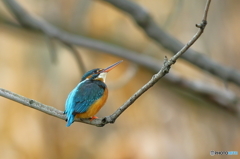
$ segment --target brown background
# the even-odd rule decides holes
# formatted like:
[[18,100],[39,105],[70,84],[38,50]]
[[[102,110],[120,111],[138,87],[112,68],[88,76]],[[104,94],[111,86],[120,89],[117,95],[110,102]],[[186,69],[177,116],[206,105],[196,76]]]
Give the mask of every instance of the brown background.
[[[0,102],[0,159],[73,159],[77,158],[86,159],[156,159],[160,158],[173,159],[191,159],[224,158],[228,157],[239,158],[239,156],[209,156],[210,150],[223,151],[240,151],[239,120],[236,114],[230,112],[194,94],[188,92],[168,83],[164,80],[160,80],[157,84],[142,96],[125,112],[119,118],[115,124],[100,128],[80,123],[75,123],[69,128],[65,127],[65,121],[56,118],[1,97]],[[2,2],[0,3],[0,87],[33,99],[61,110],[64,110],[65,99],[70,91],[77,85],[82,75],[72,53],[58,41],[54,41],[58,61],[53,64],[49,50],[49,44],[45,35],[25,29],[13,26],[4,20],[9,20],[17,23]],[[24,0],[17,0],[30,14],[43,19],[64,30],[111,43],[155,57],[162,61],[164,56],[171,56],[168,51],[158,46],[144,34],[142,30],[137,26],[128,15],[101,1],[77,0],[50,0],[46,1]],[[240,1],[212,1],[209,14],[209,23],[203,35],[192,48],[222,64],[239,70],[240,34]],[[154,0],[135,0],[135,2],[145,7],[154,18],[159,25],[182,42],[186,43],[197,30],[194,25],[200,22],[202,17],[205,1],[165,0],[158,1]],[[109,98],[106,104],[98,114],[99,118],[112,113],[149,80],[154,73],[144,68],[139,66],[135,75],[124,85],[119,84],[126,71],[134,66],[129,60],[125,61],[108,75],[107,83],[110,91]],[[180,59],[173,67],[171,71],[186,79],[199,81],[225,89],[224,82]],[[78,47],[85,66],[87,70],[98,67],[103,68],[121,59],[105,53]],[[229,83],[227,88],[239,95],[239,87]]]

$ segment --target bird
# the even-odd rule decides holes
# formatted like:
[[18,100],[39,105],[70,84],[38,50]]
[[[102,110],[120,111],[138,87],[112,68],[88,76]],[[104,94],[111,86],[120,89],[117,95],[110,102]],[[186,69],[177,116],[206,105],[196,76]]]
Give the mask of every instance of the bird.
[[82,77],[80,82],[69,94],[66,100],[65,105],[65,109],[64,114],[66,114],[66,122],[67,122],[66,126],[68,127],[73,123],[75,118],[88,118],[92,120],[99,118],[95,116],[105,103],[108,97],[108,89],[106,84],[105,84],[107,73],[124,61],[122,60],[115,63],[104,69],[100,69],[100,68],[93,69],[85,73]]

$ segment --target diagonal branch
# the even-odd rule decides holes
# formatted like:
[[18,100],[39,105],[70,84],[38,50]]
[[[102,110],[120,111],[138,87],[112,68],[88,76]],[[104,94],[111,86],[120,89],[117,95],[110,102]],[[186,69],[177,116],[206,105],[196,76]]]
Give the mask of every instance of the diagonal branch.
[[[175,63],[178,58],[188,50],[201,35],[202,34],[207,23],[206,19],[207,17],[207,11],[208,11],[211,0],[208,0],[204,14],[204,19],[203,17],[202,23],[196,25],[199,29],[199,30],[187,44],[169,60],[165,58],[163,66],[158,73],[154,75],[150,81],[141,88],[131,97],[118,109],[112,115],[102,118],[91,121],[87,119],[77,119],[74,121],[79,121],[85,123],[97,126],[103,126],[106,124],[110,123],[114,123],[117,118],[133,103],[143,94],[157,82],[164,76],[169,72],[171,66]],[[6,90],[0,88],[0,95],[9,99],[17,102],[30,107],[36,109],[53,116],[57,117],[61,119],[66,119],[65,115],[63,115],[63,112],[54,108],[40,103],[34,100],[30,99],[24,97]]]
[[168,73],[171,67],[181,55],[185,53],[196,41],[202,34],[207,24],[207,15],[211,0],[208,0],[206,6],[202,22],[201,23],[196,25],[199,29],[199,30],[188,43],[169,60],[165,57],[163,66],[158,73],[153,76],[151,80],[140,89],[131,97],[115,112],[111,115],[104,118],[103,119],[102,121],[106,124],[107,123],[114,123],[117,118],[133,103],[143,94],[157,82]]
[[[174,54],[184,46],[182,43],[159,27],[157,24],[146,9],[138,5],[134,2],[129,0],[101,0],[111,4],[117,8],[129,14],[148,36],[154,40],[160,45],[171,51]],[[210,73],[227,82],[232,82],[239,86],[240,86],[240,72],[234,69],[227,67],[221,65],[202,54],[195,51],[191,49],[188,49],[185,54],[181,57],[194,65],[195,65],[201,69],[206,71]]]

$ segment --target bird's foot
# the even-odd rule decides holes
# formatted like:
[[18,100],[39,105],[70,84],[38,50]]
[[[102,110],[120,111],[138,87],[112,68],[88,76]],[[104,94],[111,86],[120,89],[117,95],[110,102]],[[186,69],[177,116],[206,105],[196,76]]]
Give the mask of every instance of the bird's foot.
[[91,121],[98,118],[99,117],[93,116],[90,118],[90,122]]

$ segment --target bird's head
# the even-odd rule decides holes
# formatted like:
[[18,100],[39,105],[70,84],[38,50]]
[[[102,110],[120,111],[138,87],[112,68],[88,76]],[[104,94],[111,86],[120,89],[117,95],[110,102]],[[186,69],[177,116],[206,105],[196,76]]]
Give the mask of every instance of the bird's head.
[[89,71],[84,74],[81,81],[83,81],[87,79],[88,80],[100,80],[104,82],[105,82],[106,77],[107,73],[118,65],[122,62],[124,61],[122,60],[120,61],[119,61],[104,69],[100,69],[100,68],[93,69]]

